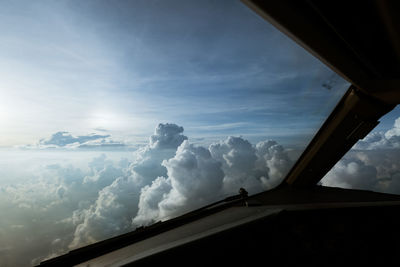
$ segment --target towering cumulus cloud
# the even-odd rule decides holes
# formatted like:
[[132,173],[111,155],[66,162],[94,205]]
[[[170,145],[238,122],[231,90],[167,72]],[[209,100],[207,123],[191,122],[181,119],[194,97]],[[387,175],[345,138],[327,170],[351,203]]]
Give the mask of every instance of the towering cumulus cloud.
[[175,124],[171,124],[168,123],[164,124],[160,124],[156,127],[154,135],[151,136],[149,142],[149,147],[153,149],[157,148],[160,149],[165,149],[167,148],[172,149],[176,149],[183,141],[188,139],[186,136],[182,135],[183,131],[184,131],[183,127],[181,127]]
[[250,192],[254,193],[259,191],[263,188],[268,189],[276,185],[283,177],[286,174],[292,163],[283,147],[274,141],[263,141],[258,143],[255,147],[246,140],[239,137],[229,137],[225,140],[211,145],[209,149],[214,158],[223,163],[223,169],[225,174],[224,181],[224,191],[227,193],[236,193],[238,188],[244,187]]
[[274,141],[259,142],[255,147],[241,137],[229,137],[225,140],[212,144],[207,148],[193,146],[186,140],[179,146],[174,157],[163,161],[162,165],[167,168],[167,176],[159,177],[149,185],[142,188],[139,203],[138,215],[133,219],[133,225],[147,225],[156,221],[169,218],[219,199],[226,195],[237,194],[239,188],[244,187],[251,193],[255,193],[265,189],[269,189],[278,184],[288,170],[292,163],[284,149]]
[[163,161],[162,165],[167,168],[167,178],[163,177],[159,177],[149,186],[144,187],[141,192],[138,215],[133,220],[133,225],[146,225],[161,219],[165,219],[204,205],[220,197],[223,182],[224,174],[221,168],[221,163],[214,159],[207,148],[191,146],[188,141],[184,141],[178,148],[175,157],[168,160]]
[[159,124],[156,128],[154,133],[149,139],[149,144],[136,152],[135,160],[124,170],[124,174],[117,178],[109,185],[105,187],[99,192],[96,202],[87,209],[78,212],[80,215],[78,220],[75,220],[76,228],[70,248],[74,248],[124,232],[134,229],[136,226],[131,224],[131,220],[136,216],[138,209],[138,204],[142,188],[144,188],[161,176],[167,176],[167,171],[166,167],[162,165],[163,160],[173,157],[177,148],[187,137],[183,135],[183,128],[173,124]]
[[[23,258],[15,257],[25,249],[23,245],[18,246],[25,237],[42,246],[25,245],[32,249],[30,254],[24,254],[34,265],[42,260],[94,242],[133,230],[137,227],[168,219],[218,200],[228,195],[237,194],[240,187],[244,187],[250,194],[274,187],[281,180],[292,164],[285,149],[274,141],[264,141],[254,145],[240,137],[230,137],[206,147],[192,145],[183,133],[184,128],[174,124],[159,124],[149,139],[148,144],[135,151],[130,159],[111,160],[107,155],[101,154],[89,160],[86,169],[61,163],[50,164],[43,168],[28,182],[0,188],[0,197],[2,208],[14,211],[13,217],[18,218],[18,212],[25,214],[21,218],[33,218],[45,227],[37,228],[31,226],[24,228],[25,220],[17,221],[8,225],[0,222],[0,249],[6,249],[10,258],[22,260],[17,265],[24,265]],[[94,140],[108,138],[109,136],[74,137],[61,131],[45,141],[40,141],[43,146],[53,145],[61,148],[73,144],[85,144]],[[12,231],[5,231],[1,229],[13,229],[20,232],[20,237],[12,236]],[[79,156],[79,152],[72,155]]]
[[225,175],[224,178],[224,192],[236,193],[240,186],[246,187],[247,190],[252,190],[255,186],[260,188],[261,182],[254,177],[255,165],[257,159],[256,150],[248,141],[238,137],[228,137],[226,140],[210,145],[209,149],[213,157],[217,160],[222,163],[222,167]]

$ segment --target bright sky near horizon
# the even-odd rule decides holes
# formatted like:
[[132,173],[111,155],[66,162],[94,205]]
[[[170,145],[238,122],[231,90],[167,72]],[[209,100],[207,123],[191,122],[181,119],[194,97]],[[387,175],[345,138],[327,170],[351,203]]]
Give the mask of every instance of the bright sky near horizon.
[[54,133],[64,131],[79,135],[94,133],[107,133],[119,140],[134,142],[147,138],[159,122],[172,122],[185,127],[185,133],[192,137],[207,138],[213,136],[242,135],[250,139],[265,136],[287,143],[286,138],[304,144],[304,136],[310,136],[316,131],[348,86],[346,82],[239,1],[44,1],[12,1],[1,4],[0,21],[0,147],[33,143]]

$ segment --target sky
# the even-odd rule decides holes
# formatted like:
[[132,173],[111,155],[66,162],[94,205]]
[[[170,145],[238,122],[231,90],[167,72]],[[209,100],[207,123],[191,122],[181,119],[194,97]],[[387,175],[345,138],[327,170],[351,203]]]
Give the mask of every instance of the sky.
[[259,142],[265,136],[303,145],[321,124],[349,85],[303,49],[274,28],[239,1],[45,1],[5,1],[1,2],[0,21],[0,146],[5,147],[29,144],[63,131],[77,135],[108,134],[121,141],[132,143],[144,142],[158,123],[172,122],[184,126],[187,133],[194,138],[218,139],[229,134],[242,135]]
[[[242,186],[251,194],[271,189],[282,181],[305,147],[348,88],[349,84],[239,1],[159,1],[149,0],[25,1],[0,1],[0,149],[0,266],[30,266],[73,249],[120,234],[132,231],[138,227],[169,219],[227,196],[236,194]],[[372,133],[358,143],[321,181],[321,185],[400,193],[400,108],[395,108]]]

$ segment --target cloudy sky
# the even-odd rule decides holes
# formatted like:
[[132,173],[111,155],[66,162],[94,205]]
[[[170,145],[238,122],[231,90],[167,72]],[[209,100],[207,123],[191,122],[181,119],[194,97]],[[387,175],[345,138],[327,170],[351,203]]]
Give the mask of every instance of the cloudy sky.
[[119,141],[142,142],[152,133],[154,126],[161,122],[173,122],[184,126],[187,133],[194,138],[217,138],[231,134],[252,136],[259,141],[264,135],[303,144],[309,135],[315,131],[343,93],[348,85],[318,61],[238,1],[81,1],[18,1],[1,1],[0,17],[0,147],[33,143],[58,132],[69,132],[79,136],[94,133],[103,135],[110,134]]
[[[8,216],[0,216],[0,263],[6,266],[29,266],[49,257],[162,220],[170,218],[237,192],[241,186],[252,194],[273,188],[281,181],[309,141],[350,85],[238,1],[101,1],[27,1],[17,0],[0,2],[0,212]],[[322,185],[400,193],[400,118],[398,107],[385,117],[375,131],[358,143],[322,180]]]

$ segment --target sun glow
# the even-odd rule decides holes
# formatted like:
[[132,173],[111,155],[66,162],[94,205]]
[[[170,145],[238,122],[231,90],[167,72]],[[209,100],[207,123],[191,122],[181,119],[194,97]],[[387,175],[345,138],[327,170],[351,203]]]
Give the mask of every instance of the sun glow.
[[89,127],[94,129],[97,128],[113,129],[118,128],[122,126],[124,120],[122,115],[115,112],[103,110],[95,110],[89,114],[87,121]]

